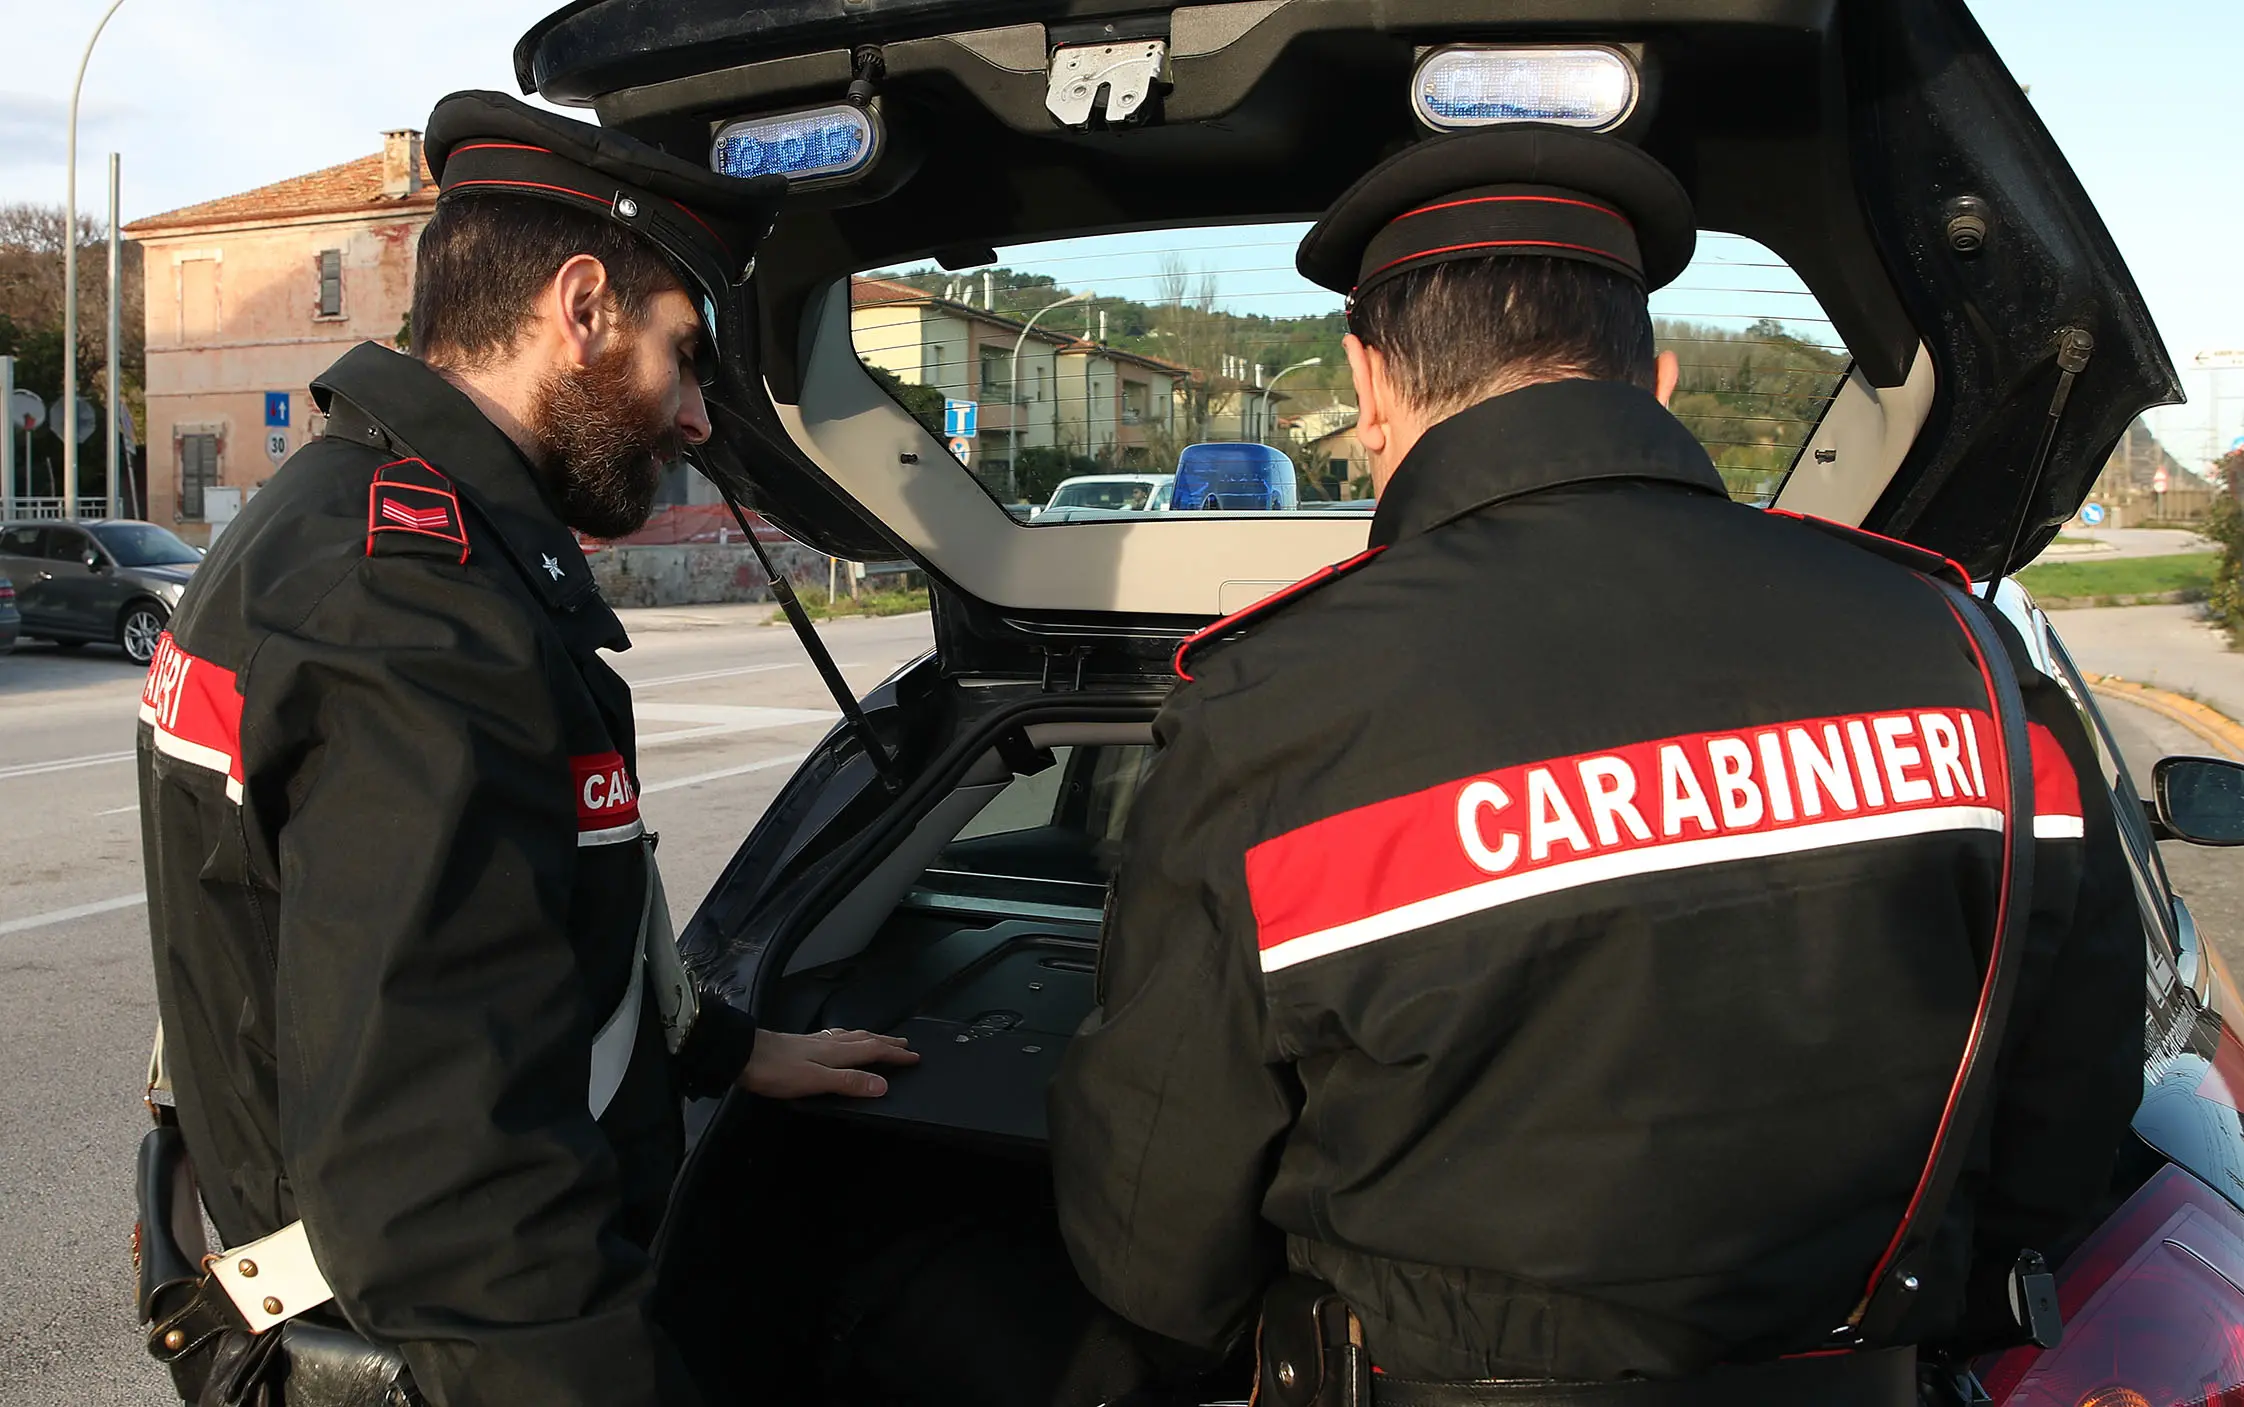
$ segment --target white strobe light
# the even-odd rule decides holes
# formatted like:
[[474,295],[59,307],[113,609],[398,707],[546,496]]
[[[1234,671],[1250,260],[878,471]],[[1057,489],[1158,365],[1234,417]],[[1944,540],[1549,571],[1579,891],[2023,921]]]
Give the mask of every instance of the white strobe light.
[[1420,122],[1442,131],[1518,122],[1541,122],[1593,130],[1608,130],[1627,118],[1637,103],[1640,86],[1635,68],[1621,51],[1605,47],[1497,47],[1468,45],[1437,48],[1422,61],[1413,80],[1412,103]]

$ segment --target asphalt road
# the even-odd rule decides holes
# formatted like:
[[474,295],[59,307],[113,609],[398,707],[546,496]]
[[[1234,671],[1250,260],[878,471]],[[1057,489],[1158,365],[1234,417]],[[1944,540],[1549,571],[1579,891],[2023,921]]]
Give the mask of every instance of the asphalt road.
[[[116,654],[90,650],[71,656],[29,645],[0,667],[0,1001],[0,1291],[0,1404],[165,1404],[169,1394],[140,1350],[130,1308],[131,1155],[146,1123],[138,1098],[153,1017],[131,749],[140,674]],[[640,700],[644,816],[663,835],[664,875],[682,922],[802,753],[825,729],[831,708],[791,634],[747,607],[642,614],[632,625],[637,647],[617,660]],[[2166,865],[2206,935],[2244,971],[2244,860],[2235,852],[2166,845]],[[824,633],[859,693],[927,645],[926,616],[834,623]],[[2139,784],[2158,755],[2203,750],[2195,736],[2160,716],[2118,700],[2103,706]],[[2084,667],[2111,669],[2080,649]]]
[[[111,649],[66,654],[28,644],[0,661],[0,1386],[0,1407],[62,1404],[160,1404],[173,1401],[134,1333],[129,1252],[133,1150],[148,1125],[139,1101],[155,1014],[141,876],[133,744],[141,673]],[[636,647],[615,659],[639,700],[643,817],[662,834],[665,883],[681,925],[800,757],[830,726],[834,710],[793,634],[757,607],[715,607],[629,614]],[[833,622],[823,633],[860,695],[929,645],[928,616]]]

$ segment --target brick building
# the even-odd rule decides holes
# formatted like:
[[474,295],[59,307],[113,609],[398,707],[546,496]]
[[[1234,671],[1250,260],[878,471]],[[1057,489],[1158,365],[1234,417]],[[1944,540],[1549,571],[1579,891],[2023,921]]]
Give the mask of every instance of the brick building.
[[202,541],[213,506],[207,489],[238,488],[247,496],[318,429],[308,390],[310,380],[359,341],[395,342],[409,307],[415,241],[435,205],[436,191],[422,156],[420,132],[403,130],[384,134],[382,151],[351,162],[135,222],[124,231],[141,246],[146,280],[148,510],[150,518]]

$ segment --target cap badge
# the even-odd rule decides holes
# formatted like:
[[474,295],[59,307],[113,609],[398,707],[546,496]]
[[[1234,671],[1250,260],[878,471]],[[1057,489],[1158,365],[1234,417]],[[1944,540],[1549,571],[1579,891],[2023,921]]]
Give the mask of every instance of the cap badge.
[[543,567],[551,579],[558,580],[563,576],[563,569],[556,557],[551,554],[541,554]]

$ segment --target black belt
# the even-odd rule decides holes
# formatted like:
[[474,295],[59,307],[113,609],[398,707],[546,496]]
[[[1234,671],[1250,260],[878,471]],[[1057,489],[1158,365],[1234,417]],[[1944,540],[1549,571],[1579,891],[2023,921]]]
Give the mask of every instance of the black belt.
[[1478,1382],[1426,1382],[1374,1374],[1371,1398],[1376,1407],[1574,1407],[1914,1407],[1917,1401],[1916,1349],[1903,1347],[1782,1360],[1770,1363],[1715,1369],[1688,1379],[1599,1382],[1530,1381]]

